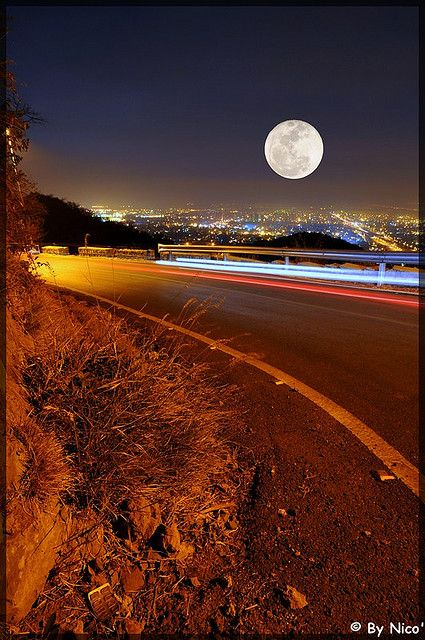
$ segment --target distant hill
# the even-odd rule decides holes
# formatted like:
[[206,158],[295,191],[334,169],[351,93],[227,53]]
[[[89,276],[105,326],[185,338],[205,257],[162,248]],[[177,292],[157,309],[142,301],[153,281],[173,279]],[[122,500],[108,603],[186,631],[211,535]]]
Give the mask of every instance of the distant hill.
[[74,245],[83,246],[86,232],[90,234],[89,245],[120,247],[118,246],[149,248],[156,248],[157,242],[153,237],[146,233],[120,223],[104,221],[94,216],[87,210],[77,204],[54,196],[37,193],[36,197],[45,209],[45,213],[43,221],[43,233],[42,240],[43,244]]
[[253,243],[258,246],[276,247],[283,248],[308,249],[339,250],[345,250],[362,251],[363,249],[357,245],[348,242],[342,239],[336,238],[322,233],[314,232],[299,232],[292,235],[279,237],[269,241],[263,240]]

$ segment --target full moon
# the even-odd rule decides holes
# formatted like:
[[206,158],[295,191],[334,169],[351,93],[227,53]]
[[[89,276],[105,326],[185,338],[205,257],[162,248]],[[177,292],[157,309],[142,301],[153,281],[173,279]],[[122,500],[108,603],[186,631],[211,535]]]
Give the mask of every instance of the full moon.
[[265,143],[265,156],[269,165],[278,175],[290,179],[298,179],[306,177],[316,170],[322,160],[324,148],[322,138],[316,129],[307,122],[299,120],[286,120],[274,127],[267,136]]

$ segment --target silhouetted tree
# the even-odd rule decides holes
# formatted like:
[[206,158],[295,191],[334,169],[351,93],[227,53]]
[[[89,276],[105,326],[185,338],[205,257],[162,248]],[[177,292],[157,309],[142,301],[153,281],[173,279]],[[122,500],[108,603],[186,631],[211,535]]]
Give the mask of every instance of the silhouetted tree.
[[89,233],[89,244],[96,246],[110,246],[117,247],[122,246],[148,248],[156,248],[157,242],[149,234],[116,222],[103,221],[95,216],[88,210],[75,203],[50,195],[37,193],[33,196],[41,205],[45,212],[43,223],[43,236],[46,243],[51,243],[69,245],[83,245],[85,236]]
[[16,243],[23,246],[40,240],[42,209],[41,205],[33,198],[34,186],[20,166],[23,155],[28,148],[29,140],[27,132],[32,123],[42,121],[41,117],[30,108],[19,96],[14,75],[7,69],[7,63],[2,63],[0,69],[1,77],[5,90],[5,98],[1,115],[4,134],[6,138],[5,143],[5,169],[2,187],[5,193],[7,219],[6,228],[6,240],[9,245]]

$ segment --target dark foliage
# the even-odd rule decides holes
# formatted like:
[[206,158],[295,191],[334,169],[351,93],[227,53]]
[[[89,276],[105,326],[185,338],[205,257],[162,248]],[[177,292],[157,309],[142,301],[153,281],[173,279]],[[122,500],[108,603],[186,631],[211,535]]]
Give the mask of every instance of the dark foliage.
[[352,244],[342,239],[337,238],[324,234],[316,232],[300,232],[289,236],[281,236],[269,241],[265,240],[260,240],[254,243],[259,246],[286,248],[305,249],[344,250],[363,250],[357,245]]
[[148,234],[115,222],[107,222],[95,217],[87,210],[75,203],[66,201],[57,197],[38,193],[36,196],[39,202],[43,205],[45,210],[43,243],[50,244],[83,246],[85,234],[90,233],[89,244],[95,246],[154,248],[158,242]]

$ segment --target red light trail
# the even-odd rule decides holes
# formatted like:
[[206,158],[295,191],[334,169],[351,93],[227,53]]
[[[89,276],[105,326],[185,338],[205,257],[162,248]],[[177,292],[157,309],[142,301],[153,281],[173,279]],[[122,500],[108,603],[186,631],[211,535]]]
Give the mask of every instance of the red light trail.
[[[192,277],[254,285],[268,287],[303,291],[314,293],[355,298],[383,303],[396,304],[414,308],[419,308],[419,300],[416,298],[408,298],[402,297],[397,294],[393,294],[373,292],[366,290],[350,288],[345,288],[338,285],[332,286],[318,285],[306,283],[274,280],[270,280],[263,277],[256,278],[243,276],[237,276],[229,274],[194,271],[178,267],[174,269],[159,267],[160,273],[185,276],[188,275]],[[114,269],[118,269],[149,272],[158,272],[158,267],[141,265],[126,265],[114,263]]]

